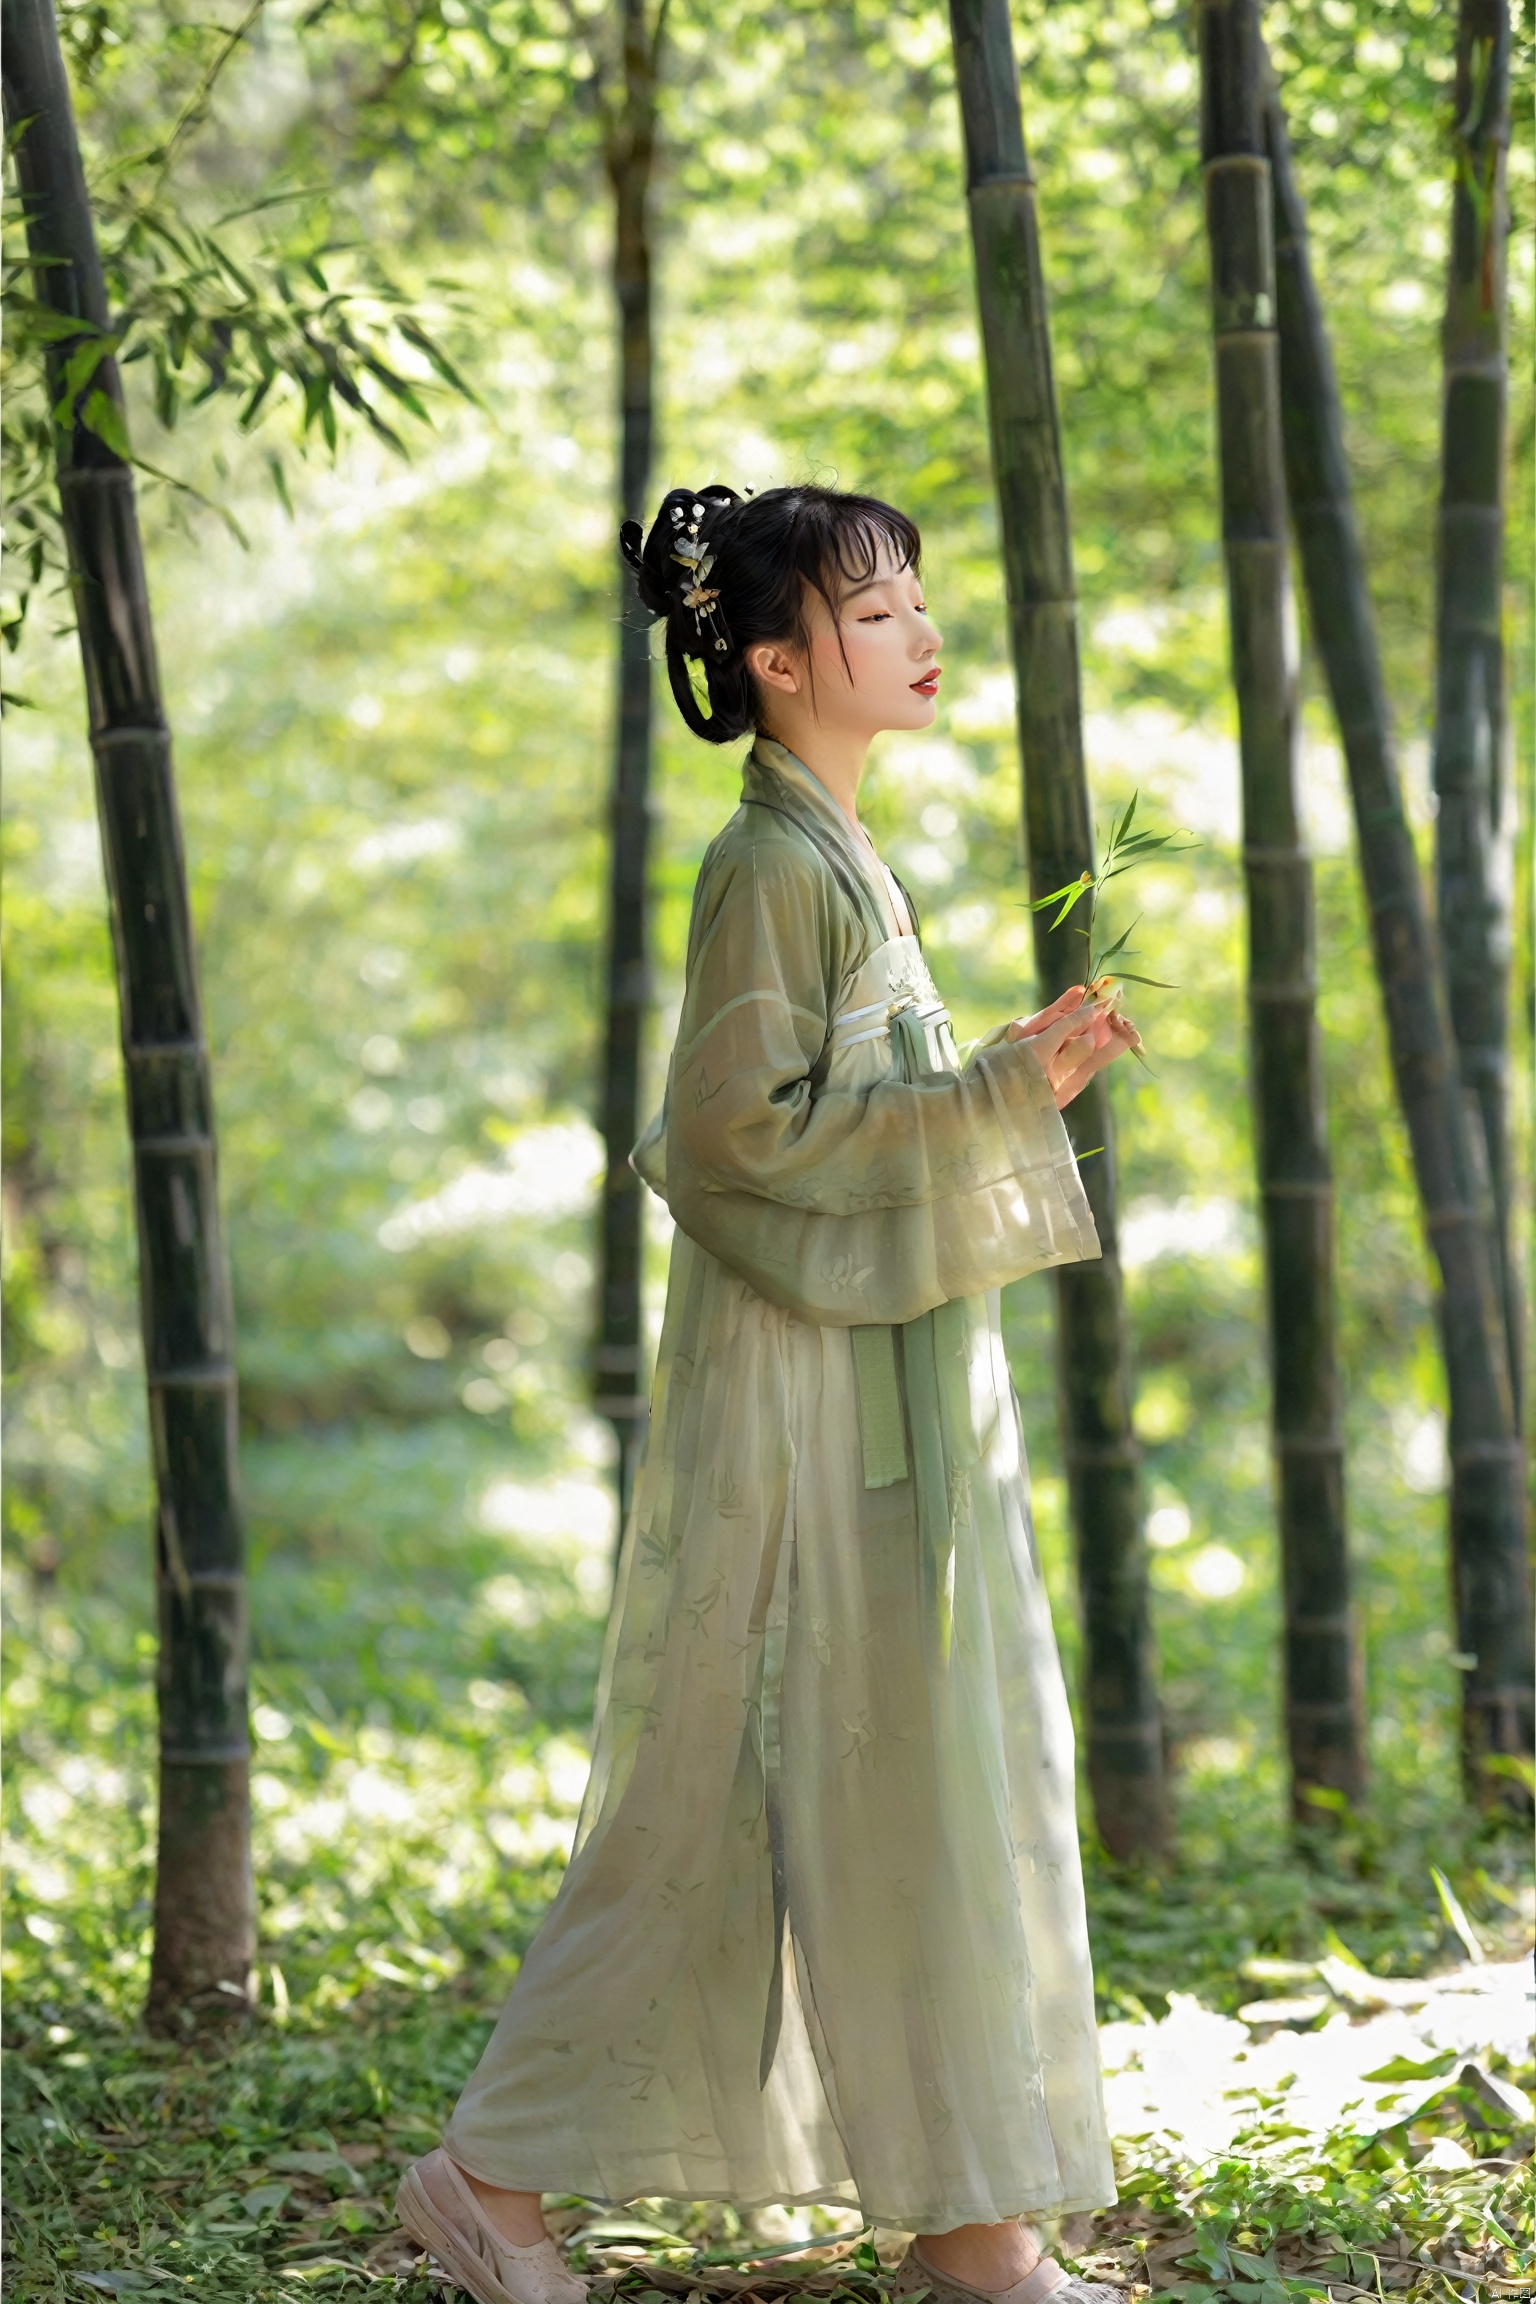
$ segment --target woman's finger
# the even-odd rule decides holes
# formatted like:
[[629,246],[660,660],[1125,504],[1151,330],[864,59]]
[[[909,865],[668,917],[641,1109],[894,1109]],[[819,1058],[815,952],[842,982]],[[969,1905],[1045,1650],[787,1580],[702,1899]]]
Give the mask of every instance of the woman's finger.
[[1141,1045],[1140,1035],[1126,1017],[1115,1015],[1106,1019],[1107,1028],[1100,1040],[1091,1047],[1077,1041],[1050,1070],[1049,1077],[1058,1109],[1064,1109],[1096,1075],[1120,1056]]
[[1039,1025],[1053,1021],[1075,1009],[1083,1003],[1087,996],[1086,987],[1081,984],[1074,984],[1067,988],[1035,1016],[1030,1022]]
[[1015,1020],[1009,1027],[1010,1038],[1034,1037],[1061,1017],[1083,1004],[1086,996],[1085,987],[1080,984],[1070,987],[1045,1008],[1029,1017]]
[[1066,1042],[1094,1031],[1100,1021],[1101,1013],[1092,1003],[1080,1003],[1077,1007],[1058,1016],[1037,1031],[1025,1029],[1022,1022],[1009,1027],[1009,1038],[1016,1040],[1026,1040],[1043,1062],[1049,1063],[1055,1054]]

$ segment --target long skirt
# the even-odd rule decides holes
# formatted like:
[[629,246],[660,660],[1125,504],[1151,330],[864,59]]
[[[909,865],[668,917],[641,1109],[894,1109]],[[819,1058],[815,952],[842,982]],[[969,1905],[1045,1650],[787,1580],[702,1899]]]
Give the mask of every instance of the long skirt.
[[1115,2197],[1100,2085],[1075,1815],[1072,1730],[1031,1526],[1025,1457],[994,1297],[955,1302],[893,1331],[814,1326],[774,1307],[681,1232],[676,1233],[652,1417],[600,1684],[592,1774],[567,1875],[444,2137],[451,2155],[482,2181],[617,2203],[643,2197],[857,2206],[874,2222],[911,2231],[1089,2207]]

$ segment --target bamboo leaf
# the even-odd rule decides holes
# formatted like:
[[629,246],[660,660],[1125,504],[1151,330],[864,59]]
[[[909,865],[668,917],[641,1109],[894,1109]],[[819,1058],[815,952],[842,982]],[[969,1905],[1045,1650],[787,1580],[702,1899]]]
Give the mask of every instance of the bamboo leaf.
[[1129,868],[1121,859],[1130,859],[1168,845],[1175,835],[1144,832],[1116,844],[1114,851],[1117,871]]
[[1099,953],[1093,972],[1095,976],[1104,974],[1107,964],[1126,948],[1129,939],[1142,917],[1138,914],[1118,938]]
[[430,423],[430,416],[411,385],[375,356],[364,353],[363,364],[367,372],[375,377],[381,386],[424,423]]
[[69,421],[76,400],[103,360],[117,347],[118,339],[114,336],[95,335],[80,345],[65,363],[60,383],[60,393],[54,416],[61,422]]
[[1070,895],[1074,900],[1088,888],[1092,886],[1092,874],[1084,873],[1079,878],[1033,900],[1028,907],[1033,911],[1043,911],[1053,904]]
[[359,395],[353,403],[357,412],[362,416],[376,436],[380,438],[394,451],[402,457],[408,456],[408,450],[401,436],[374,407]]
[[444,381],[475,405],[482,405],[478,395],[430,334],[417,321],[402,315],[396,322],[399,333],[425,357]]
[[119,404],[104,391],[97,389],[92,392],[80,412],[80,423],[125,462],[133,462],[133,454],[124,416]]
[[1079,882],[1071,884],[1065,889],[1057,891],[1055,896],[1044,898],[1031,905],[1032,910],[1044,910],[1059,898],[1064,898],[1059,911],[1050,924],[1053,931],[1068,917],[1082,898],[1094,892],[1095,884],[1092,876],[1085,874]]
[[304,425],[306,430],[319,420],[321,408],[328,396],[328,382],[323,372],[313,371],[299,374],[297,380],[301,383],[305,400]]
[[274,367],[256,381],[238,413],[237,421],[243,431],[253,429],[278,373]]
[[1118,823],[1113,824],[1108,845],[1111,854],[1124,845],[1138,804],[1139,789],[1133,792]]
[[1431,1865],[1430,1872],[1442,1910],[1449,1925],[1459,1939],[1473,1964],[1483,1964],[1487,1955],[1448,1879],[1438,1866]]
[[104,333],[88,320],[59,312],[34,299],[8,293],[6,299],[6,313],[15,333],[36,342],[55,343],[83,336],[98,336]]

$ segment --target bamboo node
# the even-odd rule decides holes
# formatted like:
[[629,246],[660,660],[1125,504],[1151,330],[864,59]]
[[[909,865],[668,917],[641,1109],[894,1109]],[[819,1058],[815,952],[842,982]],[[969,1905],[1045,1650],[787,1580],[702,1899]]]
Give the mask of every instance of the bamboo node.
[[1506,1440],[1475,1441],[1452,1445],[1448,1452],[1453,1468],[1480,1462],[1511,1461],[1523,1460],[1524,1443],[1517,1438]]

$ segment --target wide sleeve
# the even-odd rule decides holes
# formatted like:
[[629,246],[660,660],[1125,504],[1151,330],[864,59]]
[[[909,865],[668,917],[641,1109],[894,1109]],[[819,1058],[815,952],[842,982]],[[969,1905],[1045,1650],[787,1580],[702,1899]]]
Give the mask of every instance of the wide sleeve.
[[664,1115],[635,1153],[638,1170],[666,1200],[679,1226],[770,1301],[821,1325],[905,1323],[946,1300],[980,1293],[1048,1265],[1097,1256],[1098,1242],[1069,1143],[1038,1059],[1023,1045],[993,1035],[960,1071],[846,1090],[827,1079],[827,1050],[835,1005],[857,959],[858,925],[831,872],[808,844],[784,837],[742,842],[706,860],[695,905],[687,983]]

